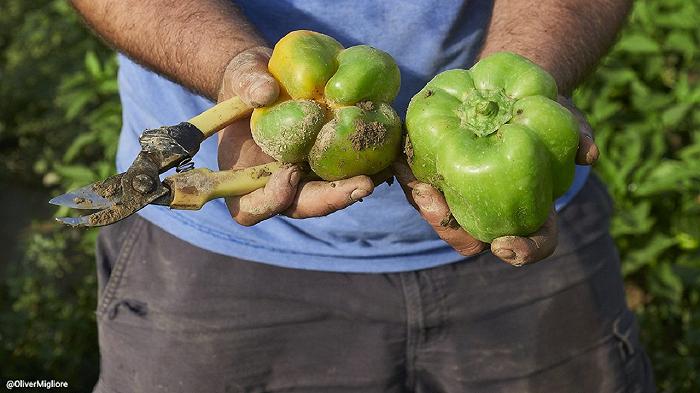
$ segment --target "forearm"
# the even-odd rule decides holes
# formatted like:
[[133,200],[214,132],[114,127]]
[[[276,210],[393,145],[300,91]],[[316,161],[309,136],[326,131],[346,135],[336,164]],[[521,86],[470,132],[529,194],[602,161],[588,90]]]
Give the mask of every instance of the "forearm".
[[556,80],[562,94],[568,94],[587,74],[610,47],[623,23],[631,5],[631,0],[496,0],[491,21],[480,57],[499,51],[510,51],[526,56],[550,72]]
[[266,44],[240,12],[228,0],[72,0],[73,5],[91,28],[112,46],[147,67],[212,99],[216,99],[225,67],[235,55],[249,48]]

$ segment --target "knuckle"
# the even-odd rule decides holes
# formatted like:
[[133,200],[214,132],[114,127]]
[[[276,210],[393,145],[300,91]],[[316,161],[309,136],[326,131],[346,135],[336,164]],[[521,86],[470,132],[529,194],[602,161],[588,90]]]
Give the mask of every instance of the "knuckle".
[[229,88],[245,102],[250,105],[256,107],[262,106],[273,102],[277,97],[279,93],[279,88],[276,81],[269,73],[267,68],[270,52],[269,48],[260,47],[252,48],[240,53],[233,58],[226,67],[225,74],[224,87],[228,84]]
[[332,194],[327,194],[324,203],[320,204],[320,208],[321,214],[329,214],[336,211],[344,208],[350,205],[355,202],[350,196],[344,193],[334,193]]
[[340,200],[336,200],[336,201],[328,203],[326,203],[320,212],[321,215],[326,215],[332,213],[336,211],[344,208],[348,206],[351,202],[344,201]]
[[460,246],[455,250],[463,256],[472,256],[477,254],[483,251],[485,246],[482,242],[474,241]]
[[329,187],[332,192],[339,194],[346,194],[356,189],[372,190],[374,189],[374,185],[372,181],[368,176],[360,175],[347,179],[330,182],[325,185]]
[[284,210],[289,207],[293,200],[294,194],[281,193],[269,200],[268,205],[268,209],[266,209],[268,213],[272,213],[276,214]]

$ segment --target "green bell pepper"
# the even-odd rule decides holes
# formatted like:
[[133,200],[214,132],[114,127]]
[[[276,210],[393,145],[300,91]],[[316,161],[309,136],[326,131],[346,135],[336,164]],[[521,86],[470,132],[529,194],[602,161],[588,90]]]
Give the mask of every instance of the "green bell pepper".
[[557,102],[557,88],[554,79],[545,70],[523,57],[509,52],[500,52],[484,58],[469,70],[449,70],[438,75],[411,99],[406,118],[408,136],[406,151],[410,165],[417,179],[431,184],[443,192],[452,213],[459,224],[474,237],[485,242],[507,235],[529,235],[542,226],[552,208],[553,201],[567,190],[573,181],[579,136],[577,122],[571,113]]

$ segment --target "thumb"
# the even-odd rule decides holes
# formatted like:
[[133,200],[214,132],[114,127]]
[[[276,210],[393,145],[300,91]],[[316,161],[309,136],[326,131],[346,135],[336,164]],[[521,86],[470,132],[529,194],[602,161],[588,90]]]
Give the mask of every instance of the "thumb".
[[259,107],[268,105],[274,102],[277,98],[279,94],[279,87],[277,82],[268,70],[268,64],[272,51],[270,48],[260,46],[245,50],[232,58],[225,70],[219,94],[219,100],[229,98],[234,95],[240,97],[243,102],[253,107]]

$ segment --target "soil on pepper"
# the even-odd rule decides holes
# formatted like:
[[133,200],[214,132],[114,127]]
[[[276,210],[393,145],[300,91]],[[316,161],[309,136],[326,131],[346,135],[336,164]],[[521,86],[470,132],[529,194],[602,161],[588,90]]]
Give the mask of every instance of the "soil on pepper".
[[404,152],[406,156],[408,164],[412,164],[413,163],[414,153],[412,145],[407,135],[406,135],[404,143]]
[[325,153],[333,142],[335,141],[336,130],[338,125],[337,119],[333,119],[322,127],[317,136],[312,152],[314,149]]
[[272,139],[265,140],[258,143],[263,151],[267,154],[273,157],[280,157],[282,153],[288,151],[291,144],[298,144],[300,140],[305,141],[312,141],[316,136],[315,130],[317,125],[321,120],[315,113],[311,114],[307,107],[302,107],[304,114],[303,120],[298,124],[293,127],[287,128],[282,128],[279,132],[279,136]]
[[387,136],[387,131],[385,126],[378,122],[366,122],[362,120],[357,120],[355,131],[350,134],[348,138],[351,143],[352,148],[356,151],[359,151],[380,146],[385,140]]
[[375,110],[375,106],[373,102],[371,101],[364,101],[356,103],[356,106],[365,111],[373,111]]

